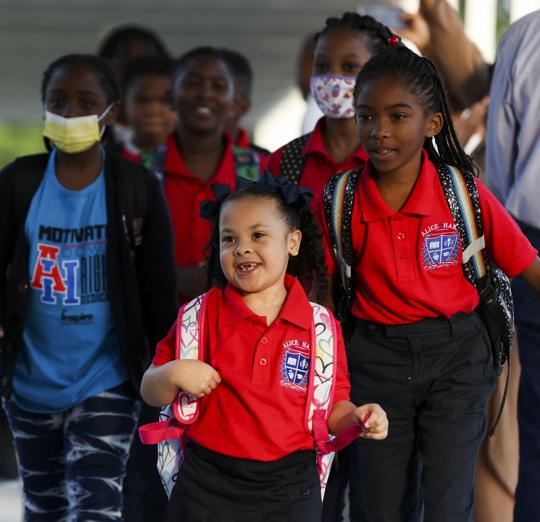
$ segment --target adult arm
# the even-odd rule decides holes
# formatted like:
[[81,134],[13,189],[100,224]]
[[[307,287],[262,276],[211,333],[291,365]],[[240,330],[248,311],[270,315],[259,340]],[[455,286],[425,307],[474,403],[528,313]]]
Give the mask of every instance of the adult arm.
[[[416,34],[421,36],[418,45],[422,53],[432,60],[438,68],[448,84],[452,92],[462,103],[466,107],[486,96],[489,90],[490,65],[485,62],[478,48],[466,35],[463,24],[458,14],[446,0],[420,0],[418,14],[404,18],[409,27],[404,30],[396,30],[396,32],[416,43]],[[419,16],[424,20],[428,27],[429,38],[425,38],[425,30],[421,31],[423,22],[414,18]]]

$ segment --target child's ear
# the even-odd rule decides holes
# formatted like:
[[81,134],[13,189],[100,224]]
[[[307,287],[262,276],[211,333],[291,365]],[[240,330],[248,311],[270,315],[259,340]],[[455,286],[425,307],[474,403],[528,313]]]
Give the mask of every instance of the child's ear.
[[248,113],[251,108],[252,102],[248,99],[243,97],[235,96],[234,101],[234,110],[237,120],[238,121],[244,117]]
[[296,229],[290,233],[288,237],[289,245],[289,255],[293,256],[297,256],[299,252],[301,242],[302,234],[299,229]]
[[438,134],[441,130],[444,124],[444,118],[441,112],[436,112],[431,114],[428,120],[426,128],[426,132],[425,137],[427,138],[431,138]]

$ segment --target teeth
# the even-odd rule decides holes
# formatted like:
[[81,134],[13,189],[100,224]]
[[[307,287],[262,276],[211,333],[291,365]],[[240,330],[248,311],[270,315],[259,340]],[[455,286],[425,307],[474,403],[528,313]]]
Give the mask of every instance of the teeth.
[[248,263],[240,265],[239,264],[238,268],[241,272],[245,272],[255,268],[256,265],[253,263]]
[[196,110],[196,112],[203,115],[207,115],[211,113],[211,110],[207,107],[197,107]]

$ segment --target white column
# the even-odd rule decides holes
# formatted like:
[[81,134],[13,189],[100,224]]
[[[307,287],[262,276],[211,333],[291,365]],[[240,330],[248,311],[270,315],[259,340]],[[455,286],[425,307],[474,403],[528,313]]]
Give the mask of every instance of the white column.
[[511,0],[510,9],[510,21],[513,22],[518,19],[536,10],[540,9],[540,0]]
[[459,11],[459,0],[447,0],[448,4],[452,6],[456,11]]
[[467,0],[465,6],[465,30],[468,36],[478,47],[487,61],[491,62],[494,60],[496,48],[496,27],[497,5],[497,0]]

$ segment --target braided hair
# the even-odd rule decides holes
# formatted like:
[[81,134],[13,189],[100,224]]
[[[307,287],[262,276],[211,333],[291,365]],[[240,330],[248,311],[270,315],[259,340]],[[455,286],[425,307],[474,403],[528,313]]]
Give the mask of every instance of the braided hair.
[[118,102],[121,98],[121,92],[117,78],[115,73],[109,64],[104,60],[92,54],[67,54],[53,61],[47,68],[44,73],[41,86],[41,99],[44,104],[46,93],[50,80],[55,72],[63,67],[78,65],[91,68],[97,74],[101,86],[106,94],[109,103]]
[[[367,37],[368,49],[373,56],[385,50],[389,47],[396,37],[389,28],[372,17],[367,15],[362,15],[352,12],[346,12],[340,18],[334,17],[328,18],[324,29],[316,35],[316,39],[337,29],[346,28],[356,31]],[[396,42],[394,45],[402,45]]]
[[[327,290],[326,269],[322,245],[322,236],[313,213],[307,204],[287,204],[281,195],[262,185],[254,184],[251,186],[238,190],[226,198],[221,205],[221,209],[226,204],[249,197],[261,200],[274,201],[277,205],[280,214],[291,230],[299,229],[302,234],[302,238],[298,255],[289,257],[287,272],[300,280],[306,290],[313,289],[317,302],[324,302]],[[227,282],[220,263],[219,218],[214,224],[210,242],[206,249],[207,265],[207,288],[214,286],[224,288]]]
[[442,78],[431,61],[426,58],[420,56],[403,46],[389,49],[371,58],[364,66],[357,78],[354,93],[354,106],[357,106],[359,93],[364,85],[374,78],[386,75],[399,79],[406,89],[420,99],[427,113],[441,112],[443,119],[443,125],[441,131],[432,138],[426,138],[424,146],[431,161],[438,167],[447,164],[453,165],[461,170],[471,172],[478,175],[478,169],[471,158],[463,151],[452,122],[449,106]]

